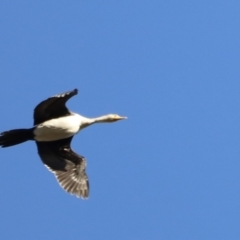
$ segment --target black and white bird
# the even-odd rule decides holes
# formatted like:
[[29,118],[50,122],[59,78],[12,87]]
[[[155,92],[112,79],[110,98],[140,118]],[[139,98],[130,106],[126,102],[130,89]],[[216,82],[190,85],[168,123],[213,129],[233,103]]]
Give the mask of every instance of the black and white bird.
[[84,157],[77,154],[71,148],[71,141],[74,135],[84,128],[94,123],[113,122],[120,120],[126,119],[126,117],[122,117],[116,114],[110,114],[95,118],[87,118],[68,110],[66,103],[69,99],[78,93],[77,88],[72,91],[66,92],[49,98],[43,101],[34,108],[34,127],[27,129],[18,129],[2,132],[0,136],[0,147],[7,147],[22,143],[29,140],[34,140],[36,143],[39,155],[42,161],[49,170],[54,173],[58,181],[62,188],[71,194],[78,196],[76,197],[88,198],[89,194],[89,185],[88,178],[85,171],[86,167],[86,161]]

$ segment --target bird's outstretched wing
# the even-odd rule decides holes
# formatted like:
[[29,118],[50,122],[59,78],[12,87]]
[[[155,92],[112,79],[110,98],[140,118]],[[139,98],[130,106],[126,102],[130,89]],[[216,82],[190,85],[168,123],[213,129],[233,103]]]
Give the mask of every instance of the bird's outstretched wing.
[[65,104],[70,98],[78,93],[78,89],[74,89],[74,90],[53,96],[43,101],[36,106],[34,110],[34,125],[39,124],[43,122],[51,119],[60,117],[70,115],[70,113]]
[[64,139],[50,142],[36,142],[38,148],[38,152],[42,161],[50,171],[54,173],[59,183],[63,189],[71,194],[78,196],[76,197],[88,198],[89,192],[89,185],[88,178],[85,172],[86,164],[86,160],[81,156],[77,154],[71,149],[70,145],[72,137]]

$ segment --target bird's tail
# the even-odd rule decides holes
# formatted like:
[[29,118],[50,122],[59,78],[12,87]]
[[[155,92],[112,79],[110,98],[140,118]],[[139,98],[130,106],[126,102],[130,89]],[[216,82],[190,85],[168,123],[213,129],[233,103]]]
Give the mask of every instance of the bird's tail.
[[0,135],[0,146],[3,147],[7,147],[22,143],[29,140],[33,140],[34,138],[33,132],[33,128],[29,129],[16,129],[8,131],[2,132]]

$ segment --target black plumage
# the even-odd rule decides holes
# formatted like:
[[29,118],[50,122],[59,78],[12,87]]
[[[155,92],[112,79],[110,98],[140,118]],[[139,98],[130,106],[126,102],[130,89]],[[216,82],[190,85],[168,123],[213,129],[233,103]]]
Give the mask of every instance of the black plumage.
[[87,198],[89,194],[89,185],[88,178],[85,172],[86,164],[85,158],[77,154],[71,149],[70,145],[72,137],[64,139],[50,142],[36,142],[38,150],[39,155],[43,162],[55,175],[61,186],[68,192],[75,195],[80,196],[84,198]]
[[36,106],[34,110],[34,125],[36,125],[44,122],[48,120],[61,117],[70,115],[70,111],[68,110],[66,106],[66,102],[73,96],[78,94],[78,90],[74,89],[73,91],[65,92],[65,93],[53,96],[43,101]]

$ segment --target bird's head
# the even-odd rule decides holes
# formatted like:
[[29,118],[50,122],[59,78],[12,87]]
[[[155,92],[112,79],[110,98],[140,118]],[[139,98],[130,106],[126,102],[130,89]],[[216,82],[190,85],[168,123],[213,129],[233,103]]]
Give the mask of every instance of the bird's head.
[[120,116],[116,114],[108,114],[106,117],[107,121],[109,122],[113,122],[121,120],[127,119],[127,117]]

